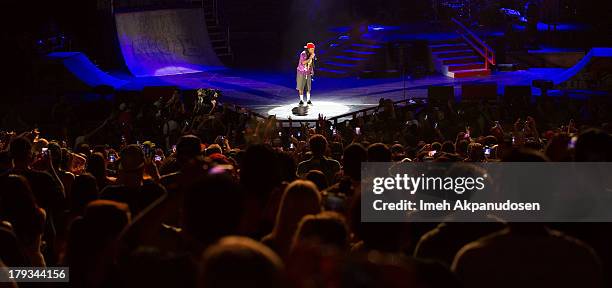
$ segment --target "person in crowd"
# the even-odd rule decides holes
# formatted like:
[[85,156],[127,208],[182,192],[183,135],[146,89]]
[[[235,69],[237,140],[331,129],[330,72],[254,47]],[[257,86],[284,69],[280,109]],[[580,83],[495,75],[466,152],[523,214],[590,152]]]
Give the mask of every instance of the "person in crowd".
[[570,149],[572,138],[566,133],[562,133],[555,135],[551,138],[546,146],[545,151],[545,155],[554,162],[570,162],[574,159],[571,158],[572,154],[570,151]]
[[[350,236],[349,231],[343,216],[337,213],[327,211],[314,215],[307,215],[301,220],[293,240],[289,257],[286,262],[288,270],[287,273],[294,287],[308,287],[312,285],[322,287],[332,286],[338,279],[343,268],[343,262],[347,254]],[[321,266],[320,263],[327,263]]]
[[[97,183],[98,189],[102,190],[108,186],[115,184],[116,178],[108,176],[107,161],[103,154],[99,152],[94,152],[87,160],[86,171],[95,177]],[[113,154],[112,160],[113,162],[117,160],[115,158]]]
[[171,225],[178,225],[181,212],[181,204],[185,196],[186,191],[196,182],[204,178],[207,174],[207,163],[204,158],[201,149],[202,142],[197,136],[191,135],[185,135],[178,139],[176,146],[176,163],[178,167],[178,171],[162,176],[161,183],[166,189],[168,193],[168,198],[164,201],[167,211],[163,212],[166,216],[165,223]]
[[41,155],[43,151],[47,149],[49,144],[49,141],[45,139],[38,136],[32,141],[32,154],[33,152],[35,158]]
[[3,283],[5,288],[18,288],[17,284],[14,279],[10,279],[10,275],[8,273],[8,269],[6,269],[7,267],[1,259],[0,262],[0,277],[2,277],[2,279],[8,279]]
[[386,253],[402,253],[415,243],[410,243],[410,237],[412,236],[411,225],[407,223],[385,222],[361,222],[361,194],[356,194],[351,202],[351,206],[348,215],[350,229],[354,234],[354,238],[351,247],[351,253],[355,254],[362,253],[366,253],[370,251],[378,251]]
[[56,142],[50,142],[47,146],[49,151],[52,151],[48,154],[50,158],[51,156],[52,166],[55,173],[59,178],[62,183],[67,198],[69,198],[71,192],[71,188],[73,183],[75,179],[75,175],[69,171],[62,169],[61,164],[63,160],[62,157],[63,157],[60,145]]
[[154,181],[159,177],[156,168],[149,168],[147,172],[153,179],[144,179],[146,165],[152,165],[150,159],[146,158],[143,151],[139,145],[129,145],[121,151],[119,162],[119,174],[117,180],[117,185],[108,186],[101,191],[100,195],[100,199],[111,200],[127,204],[131,212],[135,217],[141,212],[166,194],[165,188]]
[[321,171],[317,170],[311,170],[305,175],[304,179],[313,182],[317,187],[319,191],[322,191],[328,188],[328,182],[326,176]]
[[455,145],[450,141],[445,141],[442,145],[440,151],[449,154],[455,154],[456,152]]
[[14,137],[9,144],[9,152],[13,160],[14,168],[9,172],[12,174],[22,175],[26,178],[38,207],[43,208],[46,213],[45,231],[43,239],[47,243],[47,248],[44,252],[46,261],[50,263],[55,263],[57,258],[57,251],[55,251],[55,245],[56,227],[62,229],[64,213],[67,204],[65,200],[64,188],[53,167],[53,160],[52,150],[43,159],[46,163],[47,171],[39,171],[32,169],[31,165],[34,161],[32,151],[32,145],[30,139],[23,137]]
[[180,240],[178,243],[183,243],[187,245],[177,245],[181,249],[187,249],[194,255],[198,255],[207,247],[225,236],[238,234],[240,225],[242,218],[243,197],[244,193],[242,189],[235,180],[225,173],[209,175],[195,184],[187,191],[183,201],[182,230],[179,234]]
[[297,177],[295,172],[297,169],[297,164],[292,154],[288,152],[278,153],[277,155],[279,159],[279,164],[281,172],[281,181],[284,183],[290,183],[294,181]]
[[[274,219],[269,220],[267,211],[271,197],[282,183],[283,173],[278,154],[270,146],[261,144],[254,144],[248,146],[241,158],[239,176],[241,186],[245,189],[245,209],[241,229],[244,235],[248,235],[255,239],[258,239],[268,234],[274,225]],[[266,169],[262,169],[262,163],[266,163],[265,165]],[[276,211],[273,210],[274,216],[276,216]]]
[[[141,245],[151,245],[159,248],[163,251],[167,251],[175,253],[186,253],[190,255],[198,255],[208,246],[223,236],[239,234],[244,215],[244,195],[242,187],[225,171],[216,171],[212,173],[206,173],[191,181],[190,185],[171,187],[168,196],[157,202],[132,224],[126,232],[123,241],[130,251]],[[188,161],[183,168],[186,173],[199,173],[197,169],[190,172],[190,166],[199,163],[201,156],[199,145],[192,145],[200,142],[195,136],[184,136],[177,146],[181,161]],[[176,220],[177,213],[181,219]],[[172,181],[168,177],[165,181]],[[188,177],[186,174],[180,177]],[[197,151],[192,149],[197,147]]]
[[99,189],[98,191],[97,179],[91,174],[86,173],[77,176],[73,184],[73,189],[71,195],[69,199],[69,209],[73,217],[82,216],[88,204],[93,201],[98,199],[99,195],[98,196]]
[[339,162],[333,159],[326,157],[325,154],[328,145],[327,140],[323,135],[317,134],[310,137],[309,142],[309,146],[313,156],[309,159],[299,163],[297,170],[297,175],[300,177],[304,177],[310,170],[318,170],[324,173],[329,182],[333,182],[336,175],[340,170],[341,166]]
[[216,144],[213,144],[206,148],[205,153],[206,156],[210,156],[214,154],[223,154],[223,151],[220,145]]
[[392,158],[391,150],[388,147],[388,146],[382,143],[376,143],[368,146],[367,151],[367,162],[391,162]]
[[180,90],[176,89],[173,94],[168,101],[164,104],[159,104],[164,106],[160,108],[160,118],[161,123],[163,136],[164,140],[163,142],[165,147],[170,147],[171,143],[175,143],[180,136],[181,132],[181,127],[179,123],[184,119],[185,114],[185,110],[184,105],[180,98]]
[[405,149],[404,146],[398,143],[394,144],[390,148],[392,156],[392,160],[395,162],[398,162],[404,160],[406,157]]
[[[2,221],[2,228],[14,233],[17,241],[17,251],[11,251],[6,250],[1,254],[16,253],[22,252],[25,259],[16,259],[16,261],[26,261],[24,266],[45,267],[46,262],[42,252],[43,238],[42,236],[45,228],[45,223],[46,215],[44,210],[38,206],[26,178],[18,175],[8,175],[6,176],[0,176],[0,210],[0,221]],[[2,246],[1,250],[8,249],[12,246]]]
[[464,159],[468,158],[468,147],[470,143],[468,140],[462,139],[458,141],[455,146],[456,148],[456,152],[459,156],[460,157]]
[[177,287],[197,287],[198,262],[187,255],[182,255],[164,251],[155,246],[140,246],[130,253],[127,259],[123,260],[118,266],[122,287],[145,287],[154,288]]
[[14,166],[10,173],[22,175],[27,179],[32,188],[37,203],[48,212],[58,212],[63,210],[65,196],[63,186],[53,167],[53,160],[52,151],[48,152],[51,156],[43,158],[47,161],[47,171],[43,172],[34,170],[30,167],[33,162],[32,145],[30,140],[24,137],[16,137],[11,142],[9,146],[9,152],[13,161]]
[[538,151],[532,149],[526,148],[515,148],[510,151],[506,154],[502,160],[502,162],[550,162],[550,159],[544,154]]
[[361,188],[361,165],[363,162],[367,162],[367,151],[360,143],[354,143],[347,146],[342,157],[343,165],[341,179],[336,183],[332,185],[322,193],[324,197],[322,205],[327,210],[339,212],[344,214],[348,213],[349,208],[352,204],[354,196],[360,194]]
[[284,192],[272,232],[263,238],[262,242],[279,254],[284,260],[288,255],[294,235],[300,221],[304,216],[318,214],[321,210],[321,197],[317,188],[314,183],[304,180],[296,180],[289,185]]
[[279,288],[284,287],[288,284],[284,278],[284,264],[280,257],[269,248],[256,241],[245,237],[232,236],[223,238],[206,250],[203,254],[198,287],[203,288],[240,287],[260,287]]
[[330,150],[331,158],[333,158],[335,160],[340,162],[344,149],[343,143],[341,142],[335,141],[330,143]]
[[[110,125],[111,121],[111,117],[105,119],[99,126],[90,131],[85,131],[82,128],[79,134],[74,140],[74,151],[77,153],[83,152],[87,156],[90,152],[88,144],[94,136],[95,136],[108,126]],[[83,146],[83,144],[87,144],[87,146]]]
[[348,227],[344,216],[335,212],[326,211],[315,215],[308,215],[303,217],[299,224],[292,243],[292,250],[301,245],[307,245],[326,246],[334,248],[340,251],[347,251],[350,238]]
[[367,162],[368,158],[367,150],[359,143],[354,143],[346,147],[342,158],[343,164],[343,175],[349,177],[354,182],[359,182],[361,179],[361,165],[363,162]]
[[602,287],[603,274],[600,260],[595,254],[591,247],[581,241],[557,231],[549,229],[539,223],[509,223],[509,227],[501,231],[479,239],[464,246],[456,255],[451,267],[466,287],[489,287],[493,282],[498,287],[514,287],[523,286],[544,287]]
[[483,145],[479,143],[473,142],[468,145],[468,156],[465,160],[465,162],[481,162],[485,161],[484,147]]
[[413,256],[420,259],[437,261],[449,267],[452,263],[457,252],[465,245],[480,238],[501,230],[505,228],[505,224],[497,221],[483,223],[466,223],[450,222],[440,223],[437,227],[422,235],[415,248]]
[[610,134],[598,129],[588,129],[579,135],[575,144],[575,161],[580,162],[612,162],[612,137]]
[[2,150],[4,151],[0,151],[0,175],[2,175],[6,174],[11,170],[13,169],[13,163],[8,150]]
[[[392,288],[407,287],[437,287],[458,288],[463,286],[448,268],[438,263],[420,260],[395,254],[383,253],[375,251],[365,254],[352,255],[341,263],[335,264],[340,267],[334,267],[330,264],[326,265],[336,269],[334,274],[328,273],[314,274],[322,278],[323,275],[329,277],[326,282],[331,283],[339,282],[340,287],[365,287],[369,288],[380,287],[388,287]],[[332,261],[332,259],[325,259],[327,263]],[[303,285],[302,287],[308,287],[308,285]],[[326,270],[332,270],[326,267]]]
[[431,150],[436,151],[442,151],[442,143],[438,142],[433,142],[431,145]]
[[122,231],[131,222],[131,214],[127,204],[109,200],[95,200],[87,205],[83,216],[74,220],[70,227],[67,247],[62,263],[70,268],[70,281],[71,287],[107,287],[116,286],[117,282],[115,267],[119,236]]
[[[11,225],[8,221],[2,221],[0,224],[0,262],[9,267],[27,267],[33,263],[28,258],[27,253],[15,234]],[[8,278],[2,278],[7,280]]]

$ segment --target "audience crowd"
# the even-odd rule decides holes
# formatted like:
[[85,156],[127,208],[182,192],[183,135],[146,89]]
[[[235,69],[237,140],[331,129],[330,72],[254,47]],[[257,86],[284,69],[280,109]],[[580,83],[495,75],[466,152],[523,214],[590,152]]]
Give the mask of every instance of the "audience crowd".
[[[399,105],[382,98],[377,111],[342,122],[329,121],[322,115],[314,126],[293,122],[290,128],[273,117],[262,119],[245,110],[216,104],[216,96],[200,90],[193,105],[184,105],[178,91],[171,98],[148,101],[117,94],[115,101],[96,106],[86,113],[61,98],[53,108],[52,120],[34,129],[15,112],[4,118],[0,143],[0,265],[8,267],[70,267],[70,283],[50,287],[520,287],[602,287],[611,284],[609,277],[612,267],[612,225],[608,223],[507,223],[502,220],[489,223],[361,223],[360,202],[361,162],[453,162],[612,161],[612,142],[609,105],[596,101],[541,97],[533,104],[529,101],[497,104],[482,103],[458,104],[452,102]],[[39,283],[13,283],[14,287],[45,287]],[[96,115],[103,120],[92,125]]]

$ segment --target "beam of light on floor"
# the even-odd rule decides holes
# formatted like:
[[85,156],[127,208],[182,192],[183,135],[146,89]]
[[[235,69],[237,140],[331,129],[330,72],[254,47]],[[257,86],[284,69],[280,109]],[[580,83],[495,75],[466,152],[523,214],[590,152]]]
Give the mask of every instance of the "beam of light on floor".
[[277,119],[287,119],[290,117],[295,120],[310,120],[317,119],[319,114],[321,114],[329,119],[329,118],[337,116],[348,113],[350,109],[348,106],[339,103],[324,101],[313,101],[313,105],[309,105],[308,113],[304,116],[297,116],[293,114],[292,110],[299,105],[296,103],[289,104],[274,108],[268,111],[268,115],[276,115]]
[[202,70],[197,70],[185,67],[177,66],[168,66],[158,69],[154,72],[154,76],[164,76],[180,74],[188,74],[202,72]]

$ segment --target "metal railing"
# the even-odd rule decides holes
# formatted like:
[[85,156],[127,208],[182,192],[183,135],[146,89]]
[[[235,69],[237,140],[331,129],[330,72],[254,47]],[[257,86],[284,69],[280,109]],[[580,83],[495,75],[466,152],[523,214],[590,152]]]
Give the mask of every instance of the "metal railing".
[[212,11],[209,12],[211,13],[216,26],[220,28],[222,27],[225,28],[225,44],[227,48],[227,52],[228,54],[232,54],[230,42],[230,26],[224,23],[221,19],[222,15],[219,12],[219,1],[217,0],[200,0],[202,9],[206,12],[205,4],[209,1],[210,1],[212,7]]
[[[355,119],[359,117],[365,117],[380,109],[379,105],[374,106],[343,114],[331,117],[326,120],[333,122],[335,127],[341,120]],[[419,107],[426,104],[426,98],[416,98],[412,99],[407,99],[396,101],[392,104],[395,106],[402,104],[405,106],[411,105],[415,107]],[[265,116],[259,113],[252,111],[248,108],[233,104],[229,104],[228,107],[236,112],[237,112],[244,108],[249,116],[257,118],[264,120],[269,118],[269,116]],[[306,120],[300,119],[278,119],[277,121],[281,125],[285,124],[300,123],[315,123],[319,121],[318,119],[310,119]]]
[[496,65],[496,60],[495,51],[487,44],[474,33],[458,20],[456,18],[452,18],[452,20],[459,28],[457,31],[464,40],[478,53],[485,59],[485,68],[488,69],[490,65]]

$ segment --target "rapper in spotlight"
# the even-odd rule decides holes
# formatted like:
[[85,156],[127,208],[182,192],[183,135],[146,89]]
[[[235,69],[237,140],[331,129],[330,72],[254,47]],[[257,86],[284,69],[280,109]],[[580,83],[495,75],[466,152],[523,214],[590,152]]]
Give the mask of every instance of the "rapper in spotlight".
[[312,105],[311,98],[310,100],[311,94],[312,78],[314,74],[314,66],[316,58],[315,55],[315,43],[308,43],[304,46],[304,50],[305,51],[301,52],[297,68],[297,74],[296,79],[297,85],[296,90],[297,88],[299,94],[300,100],[299,104],[302,105],[304,104],[304,92],[306,92],[306,100],[308,105]]

